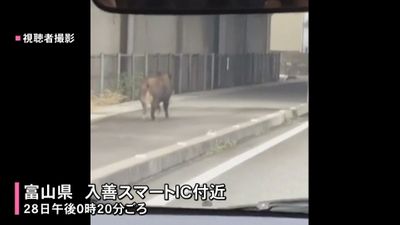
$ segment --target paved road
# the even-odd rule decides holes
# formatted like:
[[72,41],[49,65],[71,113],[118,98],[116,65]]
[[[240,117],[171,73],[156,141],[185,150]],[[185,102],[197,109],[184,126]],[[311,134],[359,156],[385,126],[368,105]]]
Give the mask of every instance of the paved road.
[[250,119],[303,103],[307,101],[307,82],[302,83],[293,83],[271,87],[261,86],[238,90],[233,92],[224,92],[198,93],[188,94],[186,99],[176,101],[171,98],[170,119],[164,119],[162,114],[158,116],[158,119],[154,122],[142,119],[140,111],[126,113],[111,117],[98,122],[93,123],[91,127],[91,162],[92,170],[133,156],[151,151],[159,148],[202,135],[211,130],[216,130],[250,120]]
[[[291,198],[308,198],[308,117],[302,117],[291,123],[275,129],[269,133],[249,140],[233,148],[211,156],[204,157],[166,171],[142,182],[141,184],[146,184],[151,188],[162,188],[166,182],[172,187],[178,184],[185,184],[200,181],[207,181],[204,183],[226,184],[227,201],[214,201],[212,207],[225,207],[246,204],[256,204],[258,201]],[[157,205],[179,207],[190,207],[199,208],[203,207],[201,201],[185,200],[175,200],[167,202],[163,201],[158,195],[150,195],[154,197],[147,202],[150,205]],[[259,154],[240,163],[240,157],[247,154],[262,144],[269,143],[279,137],[283,137],[279,143],[269,148]],[[221,166],[231,160],[231,164],[227,170],[226,166]],[[219,167],[222,172],[215,169]],[[293,133],[295,129],[298,133]]]

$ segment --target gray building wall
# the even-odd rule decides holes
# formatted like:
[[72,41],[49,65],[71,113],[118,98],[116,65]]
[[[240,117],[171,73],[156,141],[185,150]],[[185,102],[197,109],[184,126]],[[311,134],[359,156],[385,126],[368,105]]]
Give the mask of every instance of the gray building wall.
[[133,45],[133,51],[135,54],[170,53],[189,53],[194,54],[211,53],[232,54],[249,53],[247,52],[260,53],[268,51],[268,35],[269,21],[267,15],[242,15],[202,16],[155,16],[135,15],[134,20],[133,37],[125,41]]
[[134,15],[134,40],[127,40],[129,41],[133,41],[134,45],[134,52],[137,54],[142,54],[146,53],[150,54],[155,53],[175,53],[177,50],[177,16],[156,16]]
[[248,15],[247,17],[246,26],[247,30],[246,31],[246,52],[251,53],[265,53],[268,49],[269,51],[269,36],[270,16],[268,15]]
[[220,17],[219,28],[219,45],[218,52],[221,54],[227,54],[244,53],[246,44],[246,16],[240,15],[224,15]]
[[101,53],[110,54],[117,54],[120,50],[120,34],[121,22],[119,14],[114,14],[103,11],[96,6],[92,1],[91,3],[91,55],[97,55]]
[[139,15],[123,15],[104,12],[91,2],[91,55],[97,55],[101,53],[110,54],[115,54],[119,52],[126,53],[145,54],[162,53],[190,53],[195,54],[210,53],[233,54],[252,52],[256,52],[260,53],[268,50],[269,35],[268,30],[270,26],[268,18],[268,15],[219,15],[173,16]]
[[258,53],[264,53],[268,50],[269,42],[269,25],[270,20],[268,15],[224,15],[220,16],[219,31],[219,53],[224,54]]
[[217,16],[181,16],[182,24],[182,47],[180,52],[187,53],[210,53],[215,52],[215,39],[218,37],[215,35],[216,29],[216,22]]

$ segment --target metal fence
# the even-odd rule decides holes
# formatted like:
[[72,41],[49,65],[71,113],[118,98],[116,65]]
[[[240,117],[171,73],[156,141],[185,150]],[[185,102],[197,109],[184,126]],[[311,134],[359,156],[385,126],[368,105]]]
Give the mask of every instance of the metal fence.
[[172,76],[175,93],[181,93],[208,90],[276,81],[279,79],[280,61],[280,52],[272,52],[264,54],[243,54],[229,55],[207,54],[164,54],[130,55],[123,54],[109,55],[103,54],[91,57],[91,85],[92,93],[96,95],[101,95],[106,90],[116,91],[128,97],[128,100],[137,99],[139,92],[139,87],[140,81],[143,77],[160,72],[167,72]]
[[308,66],[309,64],[308,59],[309,55],[308,53],[304,53],[291,51],[285,51],[281,52],[281,60],[280,58],[281,64],[280,74],[285,74],[290,76],[303,75],[308,75],[309,73]]

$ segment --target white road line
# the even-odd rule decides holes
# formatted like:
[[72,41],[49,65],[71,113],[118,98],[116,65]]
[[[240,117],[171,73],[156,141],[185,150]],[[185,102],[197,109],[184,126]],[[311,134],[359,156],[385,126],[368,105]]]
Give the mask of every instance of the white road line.
[[[292,137],[308,128],[308,121],[296,127],[257,146],[241,154],[234,157],[227,161],[187,181],[181,184],[187,184],[193,186],[197,183],[201,184],[206,183],[220,175],[248,160],[268,150],[282,142]],[[160,195],[145,202],[147,205],[156,206],[163,206],[167,204],[174,199],[170,199],[169,201],[165,201],[163,195]]]

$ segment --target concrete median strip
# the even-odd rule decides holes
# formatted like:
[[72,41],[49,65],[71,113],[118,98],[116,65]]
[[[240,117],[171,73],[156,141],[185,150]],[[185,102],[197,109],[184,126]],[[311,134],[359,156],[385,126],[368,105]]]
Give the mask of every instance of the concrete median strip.
[[216,149],[220,146],[229,143],[237,143],[246,138],[264,133],[271,128],[281,125],[297,117],[304,115],[308,113],[308,104],[303,104],[286,110],[282,110],[238,124],[220,130],[210,131],[201,136],[196,137],[189,140],[183,140],[175,144],[149,152],[149,153],[134,156],[124,160],[116,162],[100,168],[92,170],[91,178],[93,183],[97,185],[101,185],[105,183],[126,184],[132,184],[157,174],[165,170],[209,153]]

